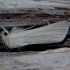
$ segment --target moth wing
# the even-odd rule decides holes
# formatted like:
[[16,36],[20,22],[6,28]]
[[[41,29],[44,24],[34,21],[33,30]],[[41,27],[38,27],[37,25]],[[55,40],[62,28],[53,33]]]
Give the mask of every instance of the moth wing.
[[17,48],[18,47],[27,45],[32,44],[42,44],[55,43],[63,41],[65,38],[69,29],[70,23],[65,21],[60,21],[62,22],[56,22],[58,23],[51,24],[47,26],[45,26],[38,28],[25,31],[16,31],[16,33],[14,32],[15,33],[11,32],[11,34],[10,34],[6,36],[5,36],[8,40],[9,41],[8,43],[4,37],[3,38],[3,39],[6,45],[6,41],[8,44],[7,46],[11,48]]

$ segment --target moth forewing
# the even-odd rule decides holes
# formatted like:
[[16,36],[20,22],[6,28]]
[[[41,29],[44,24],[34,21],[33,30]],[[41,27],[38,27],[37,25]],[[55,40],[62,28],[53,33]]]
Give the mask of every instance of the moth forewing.
[[23,31],[16,30],[16,32],[14,32],[12,31],[9,35],[5,36],[3,33],[2,38],[6,46],[10,48],[16,48],[27,45],[32,44],[42,44],[55,43],[60,42],[64,40],[67,34],[70,24],[70,22],[62,21],[60,22],[54,23],[49,25],[37,28],[29,30],[24,31],[22,30]]

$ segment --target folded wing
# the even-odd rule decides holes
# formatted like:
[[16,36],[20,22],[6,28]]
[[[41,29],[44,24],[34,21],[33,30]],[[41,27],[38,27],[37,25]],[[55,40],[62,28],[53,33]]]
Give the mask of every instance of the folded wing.
[[3,35],[2,38],[7,47],[12,48],[17,48],[18,47],[27,45],[32,44],[44,44],[53,43],[57,43],[63,41],[65,38],[69,29],[70,23],[70,22],[62,21],[60,22],[54,23],[47,26],[45,26],[38,28],[24,31],[20,30],[22,31],[17,30],[19,31],[16,30],[16,32],[12,32],[8,35],[7,36]]

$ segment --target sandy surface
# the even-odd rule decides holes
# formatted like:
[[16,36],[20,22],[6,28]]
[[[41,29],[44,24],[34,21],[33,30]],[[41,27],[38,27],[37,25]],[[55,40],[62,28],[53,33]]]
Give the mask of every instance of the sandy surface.
[[70,48],[59,48],[61,49],[50,50],[42,52],[0,52],[0,70],[70,70]]

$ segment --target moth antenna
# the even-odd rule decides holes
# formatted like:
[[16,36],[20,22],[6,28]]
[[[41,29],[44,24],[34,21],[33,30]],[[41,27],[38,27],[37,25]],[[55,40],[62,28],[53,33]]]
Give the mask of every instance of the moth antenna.
[[[26,30],[30,29],[36,26],[37,24],[38,23],[34,24],[34,25],[30,27],[25,29]],[[34,23],[34,22],[33,21],[33,23]]]
[[2,25],[1,28],[8,34],[9,34],[8,30],[6,30]]

